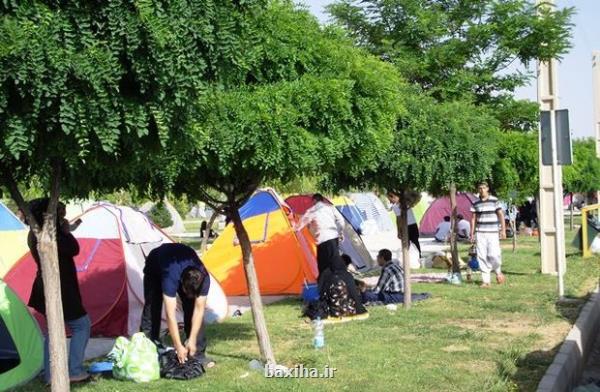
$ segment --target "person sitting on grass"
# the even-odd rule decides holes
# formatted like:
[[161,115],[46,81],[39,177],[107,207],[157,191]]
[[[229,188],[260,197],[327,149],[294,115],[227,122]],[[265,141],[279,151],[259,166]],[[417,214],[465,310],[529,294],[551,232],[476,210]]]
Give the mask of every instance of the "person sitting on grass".
[[384,304],[395,303],[399,303],[403,302],[404,281],[404,270],[400,265],[392,261],[392,252],[388,249],[381,249],[378,254],[377,259],[378,264],[382,267],[382,272],[374,289],[362,292],[363,303],[374,302],[383,302]]
[[450,216],[444,216],[443,221],[439,223],[436,229],[434,236],[436,241],[439,242],[445,242],[449,239],[451,228],[451,221]]

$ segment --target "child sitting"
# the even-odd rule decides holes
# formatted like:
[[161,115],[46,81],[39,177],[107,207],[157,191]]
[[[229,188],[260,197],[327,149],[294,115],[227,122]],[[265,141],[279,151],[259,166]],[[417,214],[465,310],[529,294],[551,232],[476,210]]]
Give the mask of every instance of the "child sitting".
[[404,269],[392,261],[392,252],[388,249],[381,249],[378,254],[377,259],[378,264],[382,267],[382,272],[374,289],[365,291],[362,294],[363,302],[382,302],[385,304],[403,302],[404,276]]

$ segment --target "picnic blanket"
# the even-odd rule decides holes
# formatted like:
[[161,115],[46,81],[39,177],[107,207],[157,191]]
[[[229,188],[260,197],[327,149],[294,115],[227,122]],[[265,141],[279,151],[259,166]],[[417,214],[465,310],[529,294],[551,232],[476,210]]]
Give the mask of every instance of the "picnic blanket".
[[[425,300],[430,298],[431,297],[431,293],[415,293],[411,295],[412,301],[412,302],[416,302]],[[369,302],[364,305],[366,306],[380,306],[385,305],[383,302],[379,301],[375,301],[373,302]],[[399,302],[395,302],[398,303],[404,303],[404,298]]]

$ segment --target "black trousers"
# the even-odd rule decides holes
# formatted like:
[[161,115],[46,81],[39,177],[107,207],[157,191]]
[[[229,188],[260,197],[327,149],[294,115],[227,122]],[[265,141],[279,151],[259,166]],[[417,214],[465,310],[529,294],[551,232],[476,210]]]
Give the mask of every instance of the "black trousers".
[[317,245],[317,260],[319,275],[324,271],[329,268],[332,270],[346,269],[345,265],[339,254],[339,240],[335,238]]
[[[163,299],[162,285],[160,275],[152,274],[144,274],[143,285],[144,283],[144,306],[142,314],[140,329],[148,338],[155,342],[160,342],[160,332],[162,311]],[[191,330],[192,319],[195,303],[195,299],[186,297],[179,289],[178,294],[181,300],[184,317],[184,330],[187,338],[189,338]],[[197,349],[196,358],[204,358],[207,344],[204,332],[204,327],[202,324],[197,337]]]
[[419,252],[419,256],[421,256],[421,249],[419,241],[419,232],[418,225],[416,224],[410,224],[412,225],[408,225],[408,233],[409,241],[413,243],[415,245]]

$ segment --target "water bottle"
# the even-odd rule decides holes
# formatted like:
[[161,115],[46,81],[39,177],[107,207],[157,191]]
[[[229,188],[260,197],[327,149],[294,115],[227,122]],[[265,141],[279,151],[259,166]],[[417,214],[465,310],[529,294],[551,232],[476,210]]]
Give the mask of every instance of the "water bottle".
[[315,334],[313,342],[315,348],[318,349],[323,348],[325,344],[324,331],[324,326],[323,321],[319,318],[321,317],[317,317],[314,321],[313,323],[314,323]]

